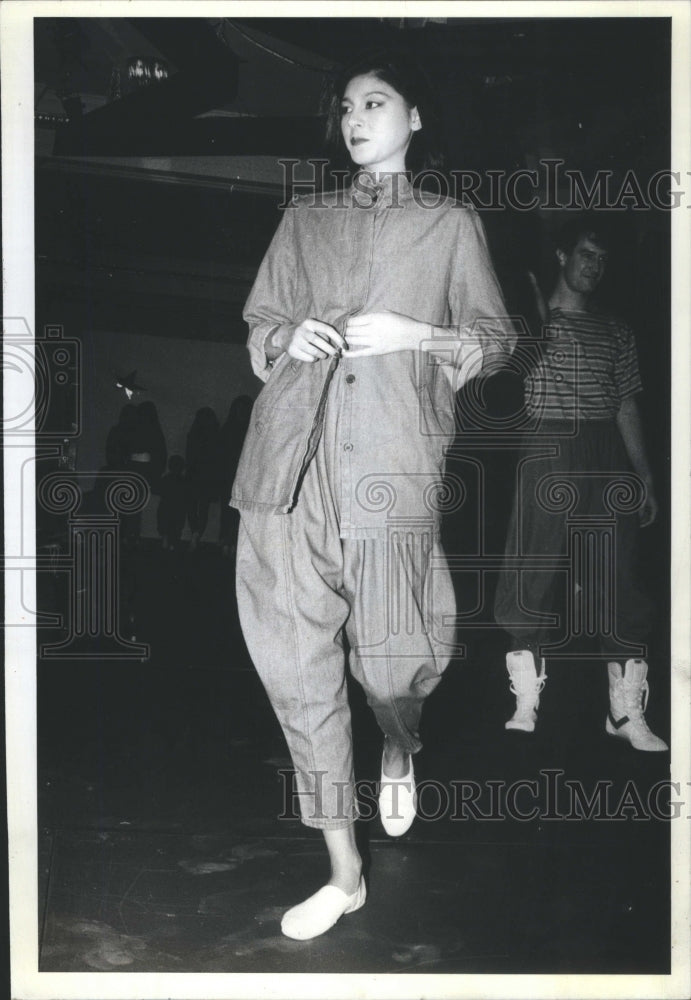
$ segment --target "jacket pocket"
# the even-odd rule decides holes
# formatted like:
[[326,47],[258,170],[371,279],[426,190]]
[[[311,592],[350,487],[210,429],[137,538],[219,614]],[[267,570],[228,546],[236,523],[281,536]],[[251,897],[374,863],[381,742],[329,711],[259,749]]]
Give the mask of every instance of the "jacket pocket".
[[243,449],[233,489],[233,497],[236,502],[278,509],[288,509],[291,504],[294,485],[299,472],[312,427],[314,415],[323,380],[323,368],[318,362],[313,365],[290,359],[274,370],[257,399]]
[[286,412],[307,405],[306,398],[310,393],[296,389],[304,363],[285,355],[286,360],[274,369],[254,403],[252,422],[258,434],[264,434],[280,412],[282,420],[286,420]]

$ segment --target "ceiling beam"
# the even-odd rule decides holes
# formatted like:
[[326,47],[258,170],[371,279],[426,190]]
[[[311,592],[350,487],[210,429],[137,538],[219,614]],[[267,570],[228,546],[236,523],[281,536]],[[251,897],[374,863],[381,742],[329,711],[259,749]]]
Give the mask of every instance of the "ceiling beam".
[[[138,107],[132,116],[122,100],[84,117],[82,128],[73,129],[69,126],[57,128],[53,155],[78,156],[140,156],[266,155],[286,157],[318,156],[323,150],[324,119],[317,117],[273,117],[213,116],[162,122],[148,104],[143,115]],[[109,111],[116,104],[120,105],[114,114]],[[101,116],[94,126],[91,120],[96,116]]]

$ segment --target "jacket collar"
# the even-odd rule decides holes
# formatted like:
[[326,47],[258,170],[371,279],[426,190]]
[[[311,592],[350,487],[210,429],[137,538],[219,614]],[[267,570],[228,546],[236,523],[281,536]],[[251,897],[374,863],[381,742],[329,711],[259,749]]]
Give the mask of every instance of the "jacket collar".
[[353,203],[365,208],[376,206],[389,207],[403,204],[412,198],[412,187],[409,174],[400,172],[383,174],[377,179],[371,174],[365,171],[360,171],[353,178],[349,191],[350,197]]

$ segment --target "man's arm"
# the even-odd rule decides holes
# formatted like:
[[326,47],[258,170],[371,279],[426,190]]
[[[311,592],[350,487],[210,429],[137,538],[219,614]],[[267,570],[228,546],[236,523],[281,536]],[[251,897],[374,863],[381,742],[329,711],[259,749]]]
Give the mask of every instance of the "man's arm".
[[622,436],[627,453],[635,472],[645,482],[646,496],[644,505],[640,512],[641,524],[644,527],[654,522],[658,512],[658,504],[655,496],[651,469],[648,461],[642,429],[639,407],[634,396],[629,396],[622,401],[616,419],[617,426]]

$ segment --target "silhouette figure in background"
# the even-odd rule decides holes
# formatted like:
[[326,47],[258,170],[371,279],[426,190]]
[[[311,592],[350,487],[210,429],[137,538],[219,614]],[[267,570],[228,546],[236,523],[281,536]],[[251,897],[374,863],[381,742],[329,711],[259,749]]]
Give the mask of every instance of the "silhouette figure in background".
[[195,551],[207,526],[210,502],[219,500],[222,480],[220,446],[220,428],[215,412],[209,407],[204,407],[198,410],[187,437],[186,458],[187,471],[190,487],[190,499],[188,514],[191,533],[190,551]]
[[135,453],[132,457],[139,461],[141,467],[138,471],[146,478],[153,494],[159,494],[160,480],[166,469],[167,449],[164,435],[161,428],[155,404],[149,400],[140,404],[138,408],[138,420],[135,439]]
[[[106,470],[134,472],[141,473],[143,464],[134,459],[139,423],[138,408],[129,402],[122,407],[117,423],[108,432],[106,443]],[[124,548],[136,545],[140,535],[142,512],[138,511],[131,514],[120,514],[120,535]]]
[[[152,493],[158,493],[161,477],[166,468],[167,447],[154,402],[148,401],[136,406],[130,403],[123,406],[117,423],[109,431],[106,442],[106,466],[110,469],[134,472],[145,478]],[[142,510],[134,514],[121,516],[122,538],[125,545],[136,544],[140,536]]]
[[168,464],[168,472],[161,478],[159,487],[160,499],[157,511],[157,527],[162,540],[164,549],[174,549],[178,547],[187,517],[190,501],[190,485],[185,474],[185,465],[184,458],[180,455],[171,455]]
[[137,407],[129,402],[122,407],[117,423],[109,430],[106,441],[106,468],[110,470],[129,470],[131,466],[130,458],[138,420]]
[[236,554],[240,517],[239,510],[229,506],[232,485],[236,474],[240,456],[251,417],[253,401],[249,395],[242,395],[235,398],[230,407],[227,418],[220,431],[220,446],[223,474],[221,486],[221,503],[219,540],[224,557]]

